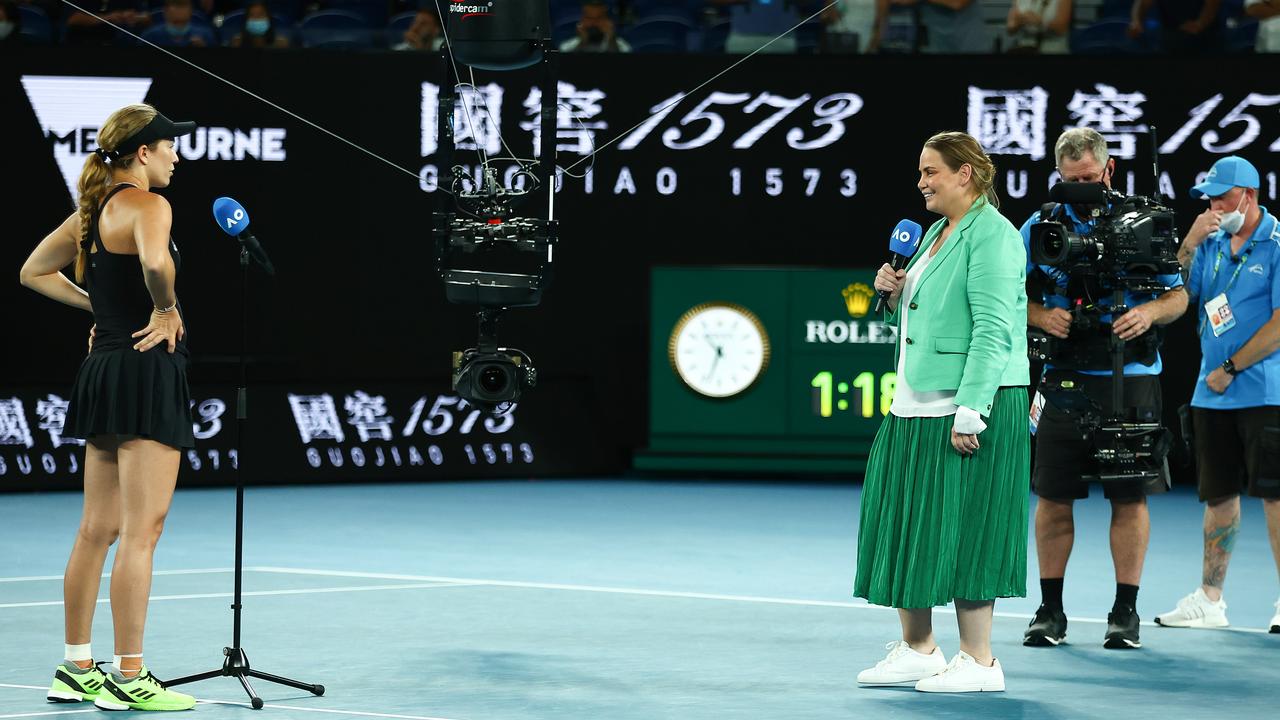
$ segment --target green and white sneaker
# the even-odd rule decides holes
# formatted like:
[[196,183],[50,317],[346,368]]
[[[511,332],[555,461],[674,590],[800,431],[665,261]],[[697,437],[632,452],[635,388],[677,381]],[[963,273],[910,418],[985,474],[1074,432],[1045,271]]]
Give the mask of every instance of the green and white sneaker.
[[65,703],[75,703],[95,700],[99,695],[106,679],[104,674],[95,665],[83,670],[71,661],[64,661],[55,670],[55,675],[47,695],[48,702]]
[[113,672],[106,676],[103,688],[94,704],[98,709],[108,710],[173,711],[188,710],[196,705],[195,697],[166,689],[161,681],[154,677],[144,665],[136,677],[126,678]]

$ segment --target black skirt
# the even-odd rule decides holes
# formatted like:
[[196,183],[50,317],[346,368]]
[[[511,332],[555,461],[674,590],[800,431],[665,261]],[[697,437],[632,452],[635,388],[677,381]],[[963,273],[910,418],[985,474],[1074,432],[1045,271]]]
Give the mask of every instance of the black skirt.
[[145,353],[128,348],[92,352],[81,364],[71,392],[64,434],[69,437],[88,439],[100,435],[135,436],[154,440],[179,449],[195,447],[190,413],[191,399],[187,378],[187,357],[181,352],[170,354],[162,345]]

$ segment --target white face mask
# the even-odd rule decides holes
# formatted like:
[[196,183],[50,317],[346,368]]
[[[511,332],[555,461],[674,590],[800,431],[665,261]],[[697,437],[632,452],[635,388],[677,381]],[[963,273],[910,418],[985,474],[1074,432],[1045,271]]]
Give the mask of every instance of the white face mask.
[[1219,228],[1233,235],[1241,229],[1245,220],[1245,216],[1241,209],[1247,196],[1247,193],[1242,193],[1241,199],[1236,209],[1228,213],[1224,213],[1219,222]]

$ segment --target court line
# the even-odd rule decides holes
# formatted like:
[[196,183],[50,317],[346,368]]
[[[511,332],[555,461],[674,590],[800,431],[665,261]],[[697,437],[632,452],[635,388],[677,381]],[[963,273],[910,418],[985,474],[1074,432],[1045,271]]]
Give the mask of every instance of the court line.
[[[389,718],[397,720],[451,720],[453,719],[431,716],[419,716],[333,709],[283,705],[267,702],[263,709],[276,709],[364,717]],[[85,709],[32,712],[0,715],[0,719],[18,718],[85,713],[103,712],[95,707]],[[248,708],[250,704],[246,702],[196,699],[198,704],[239,706]],[[46,691],[46,687],[38,686],[0,683],[0,688],[26,689]]]
[[[153,571],[152,575],[185,575],[229,573],[233,572],[233,568],[211,568],[209,569],[165,570]],[[60,574],[58,575],[15,577],[0,577],[0,583],[61,580],[65,577]],[[110,572],[101,574],[103,578],[110,578]]]
[[[464,583],[431,581],[413,584],[356,586],[343,586],[324,588],[304,588],[264,591],[252,591],[242,592],[242,597],[254,597],[288,595],[295,595],[413,589],[422,589],[465,586],[474,585],[474,583]],[[235,593],[220,592],[173,595],[152,595],[149,601],[162,601],[219,598],[233,598]],[[18,603],[0,603],[0,609],[55,606],[64,605],[62,600]],[[96,600],[99,605],[109,603],[109,597]]]
[[[783,605],[893,611],[893,608],[863,603],[723,594],[566,584],[500,580],[350,571],[332,571],[266,566],[255,566],[245,569],[257,572],[337,577],[452,583],[465,586],[484,586],[573,591],[687,599],[699,599]],[[1269,629],[1238,627],[1219,628],[1229,632],[1269,634]],[[1035,614],[1004,612],[994,612],[995,617],[1014,619],[1032,619]],[[1107,624],[1106,619],[1070,616],[1067,620],[1080,623]],[[936,613],[955,614],[954,608],[934,608]],[[1149,621],[1140,624],[1146,627],[1163,627]]]

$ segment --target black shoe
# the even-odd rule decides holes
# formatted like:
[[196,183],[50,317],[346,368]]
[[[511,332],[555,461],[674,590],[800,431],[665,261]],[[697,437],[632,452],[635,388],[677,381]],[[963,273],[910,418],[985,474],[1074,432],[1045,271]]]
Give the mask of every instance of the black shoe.
[[1139,630],[1140,620],[1134,608],[1127,606],[1115,606],[1108,616],[1108,626],[1103,646],[1108,649],[1136,649],[1142,647],[1139,637]]
[[1032,621],[1024,634],[1024,645],[1028,646],[1049,647],[1056,646],[1066,640],[1067,619],[1062,609],[1051,609],[1042,604],[1038,609]]

